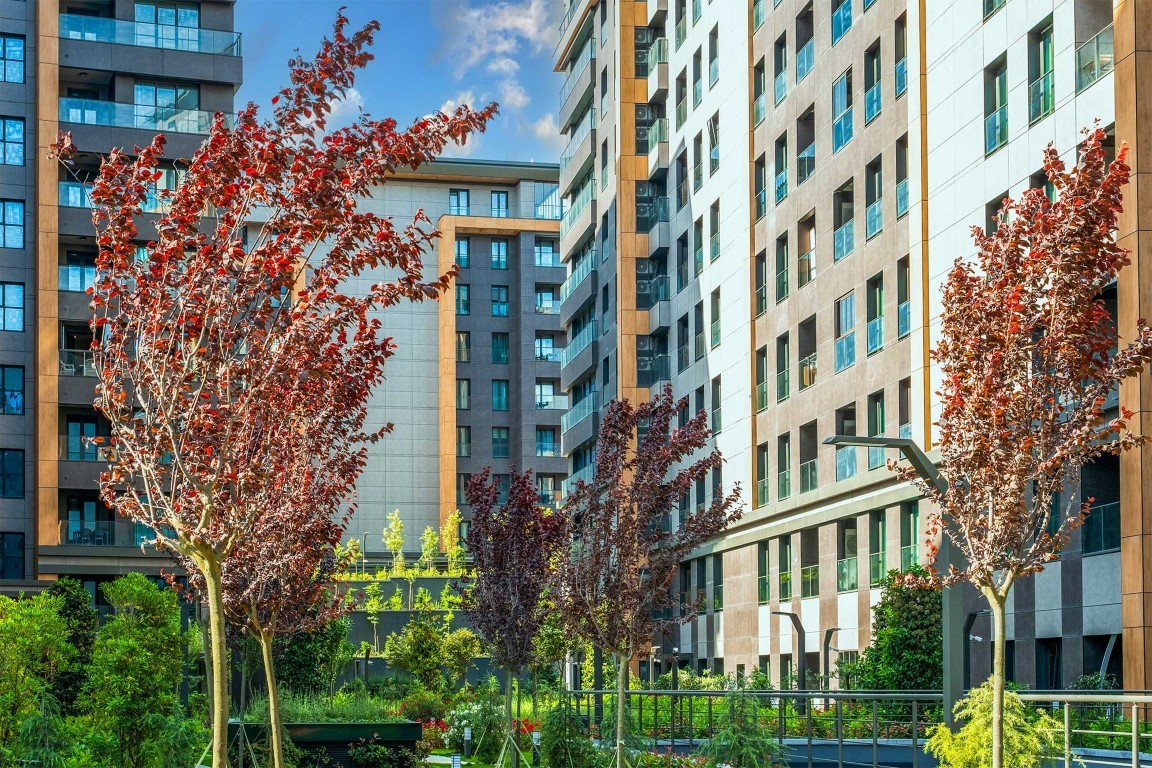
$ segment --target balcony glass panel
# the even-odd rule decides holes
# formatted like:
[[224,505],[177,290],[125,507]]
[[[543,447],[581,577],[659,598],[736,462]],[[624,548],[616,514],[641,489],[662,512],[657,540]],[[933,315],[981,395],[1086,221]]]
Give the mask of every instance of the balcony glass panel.
[[898,337],[902,338],[906,336],[910,333],[911,325],[911,309],[909,300],[899,304],[897,309],[898,327]]
[[837,560],[837,586],[838,592],[848,592],[858,590],[858,560],[855,556]]
[[719,75],[719,58],[710,60],[709,65],[709,85],[712,86],[717,83]]
[[1003,105],[985,118],[985,148],[986,154],[990,154],[1004,145],[1007,141],[1008,136],[1007,105]]
[[912,425],[909,423],[905,423],[900,425],[899,424],[898,433],[900,438],[907,439],[911,439],[912,435]]
[[809,39],[796,53],[796,83],[799,83],[811,72],[814,65],[814,39]]
[[883,317],[880,316],[868,321],[867,326],[867,353],[870,355],[880,351],[883,347]]
[[661,381],[668,381],[670,377],[670,360],[668,355],[658,355],[654,357],[641,358],[637,359],[638,375],[638,385],[642,387],[650,387]]
[[854,220],[850,219],[834,231],[834,260],[839,261],[851,254],[854,250]]
[[832,45],[837,44],[842,38],[852,27],[852,15],[851,0],[845,0],[833,11],[832,18]]
[[568,410],[569,406],[568,396],[561,394],[544,394],[542,393],[536,396],[535,408],[538,410]]
[[883,228],[883,212],[882,199],[878,199],[866,208],[866,239],[870,239],[880,233]]
[[687,27],[686,18],[681,17],[675,26],[675,48],[678,49],[682,46],[686,38],[686,31]]
[[596,323],[593,321],[587,324],[568,344],[564,349],[561,358],[561,365],[568,365],[596,339]]
[[760,28],[764,22],[765,18],[764,0],[754,0],[752,9],[753,25],[753,29],[755,30]]
[[918,545],[911,545],[902,547],[900,551],[901,559],[901,570],[906,571],[919,563],[919,550]]
[[800,576],[801,578],[801,598],[813,598],[819,596],[819,565],[809,565],[801,568]]
[[134,541],[117,541],[117,533],[124,539],[131,538],[126,530],[117,530],[116,521],[106,520],[60,520],[60,544],[67,546],[134,546]]
[[766,118],[766,95],[763,93],[755,97],[753,104],[753,110],[754,124],[759,125]]
[[1101,504],[1091,507],[1081,530],[1082,548],[1084,554],[1090,554],[1120,549],[1121,534],[1120,523],[1120,503]]
[[766,506],[769,502],[769,480],[765,478],[757,481],[756,488],[756,492],[755,507],[761,507]]
[[591,251],[579,259],[572,267],[572,271],[561,285],[560,290],[560,301],[567,299],[596,269],[596,257],[595,252]]
[[814,173],[815,167],[815,143],[813,142],[797,154],[797,169],[796,173],[798,186],[808,179]]
[[900,218],[907,214],[909,206],[909,179],[903,179],[897,182],[896,189],[896,210],[897,218]]
[[866,124],[870,122],[881,113],[882,107],[882,88],[880,82],[876,82],[865,94],[865,118]]
[[156,48],[234,56],[241,56],[241,33],[190,27],[174,27],[175,33],[168,33],[168,26],[101,17],[67,14],[61,14],[59,18],[59,37],[68,39],[110,43],[150,48]]
[[881,584],[886,575],[886,557],[884,552],[874,552],[869,555],[869,576],[870,586],[875,587]]
[[791,494],[791,489],[790,470],[785,470],[777,473],[777,492],[779,501],[789,498]]
[[786,168],[781,170],[776,174],[774,187],[775,193],[775,202],[778,204],[784,200],[788,194],[788,173]]
[[561,237],[564,237],[580,216],[588,207],[592,201],[594,194],[595,182],[594,175],[589,174],[582,185],[577,191],[570,202],[562,220],[560,230]]
[[797,279],[798,283],[798,287],[802,287],[809,283],[814,278],[815,268],[815,250],[812,249],[799,257],[797,261],[798,271]]
[[647,57],[647,61],[648,69],[650,74],[656,70],[659,64],[666,64],[668,61],[668,40],[664,37],[656,39],[649,47]]
[[857,450],[855,446],[841,446],[836,448],[836,480],[839,481],[845,480],[855,476],[857,472]]
[[897,61],[895,65],[895,93],[897,98],[905,94],[907,89],[907,56]]
[[800,465],[800,493],[810,492],[816,489],[818,485],[818,463],[815,458]]
[[597,399],[594,393],[590,393],[581,400],[576,402],[572,406],[561,418],[561,428],[563,432],[567,432],[597,410]]
[[775,75],[774,84],[774,101],[777,105],[786,97],[788,84],[787,70],[784,69]]
[[[215,113],[196,109],[188,109],[75,98],[60,98],[59,103],[59,121],[88,125],[143,129],[151,131],[197,134],[207,134],[210,130]],[[227,125],[233,125],[233,116],[225,113],[224,120]]]
[[786,369],[777,372],[776,393],[777,402],[781,402],[788,399],[790,392],[790,371]]
[[760,285],[756,290],[756,316],[758,317],[766,312],[767,308],[767,298],[766,293],[767,287],[764,285]]
[[877,446],[871,446],[867,448],[868,464],[868,469],[871,470],[880,468],[886,466],[885,448]]
[[816,353],[813,353],[799,361],[800,378],[799,389],[802,391],[813,385],[816,381],[817,373],[817,364]]
[[836,153],[852,140],[854,127],[853,124],[853,108],[849,107],[840,115],[836,119],[833,124],[833,153]]
[[758,578],[758,604],[763,605],[770,603],[770,581],[768,575],[760,575]]
[[679,101],[676,106],[675,114],[676,120],[676,125],[677,129],[682,128],[686,121],[687,113],[687,101],[685,99]]
[[[91,193],[91,185],[79,182],[69,181],[59,181],[58,204],[62,207],[92,208]],[[142,213],[162,213],[167,207],[167,201],[162,200],[153,193],[149,193],[141,205]]]
[[769,403],[768,390],[768,381],[761,381],[756,384],[756,408],[757,412],[763,411],[767,408]]
[[1036,122],[1051,114],[1054,109],[1054,72],[1049,71],[1032,82],[1029,86],[1029,117],[1030,123]]
[[661,117],[655,120],[648,130],[647,139],[649,153],[657,152],[659,143],[668,143],[669,129],[667,118]]
[[592,481],[594,474],[594,464],[589,464],[571,474],[562,482],[562,493],[566,496],[572,492],[578,483],[582,481],[587,483]]
[[719,257],[720,251],[720,241],[718,233],[713,233],[710,237],[710,260],[714,261]]
[[855,334],[854,331],[835,339],[835,371],[839,372],[854,365],[855,361]]
[[719,345],[721,338],[721,324],[719,319],[712,321],[710,328],[710,346],[714,348]]
[[1114,48],[1113,25],[1110,24],[1090,40],[1078,48],[1076,52],[1076,63],[1077,71],[1076,84],[1077,92],[1082,91],[1113,70],[1114,66]]
[[756,221],[762,218],[766,213],[767,203],[766,205],[767,193],[767,189],[761,189],[756,192]]
[[775,286],[776,292],[776,302],[778,303],[784,299],[789,295],[789,276],[788,269],[786,268],[776,272],[776,282]]
[[58,267],[58,289],[62,291],[77,292],[85,292],[95,284],[96,272],[95,267],[65,265]]
[[779,599],[782,601],[790,600],[792,596],[792,575],[790,571],[780,571],[778,578],[778,585]]
[[61,349],[60,354],[60,375],[67,376],[95,377],[97,374],[93,350]]

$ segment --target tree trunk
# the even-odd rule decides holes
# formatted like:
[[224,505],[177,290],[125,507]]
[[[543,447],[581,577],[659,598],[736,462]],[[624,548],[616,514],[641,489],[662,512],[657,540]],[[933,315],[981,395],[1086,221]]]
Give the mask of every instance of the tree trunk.
[[627,702],[626,698],[627,686],[628,660],[623,654],[617,656],[617,673],[616,677],[617,701],[616,746],[616,768],[626,768],[624,748],[627,731]]
[[258,640],[261,648],[268,699],[269,725],[271,753],[272,759],[272,768],[284,768],[283,737],[278,686],[273,661],[273,634],[262,631],[258,635]]
[[515,725],[513,720],[512,705],[512,681],[513,675],[511,670],[505,670],[505,708],[507,731],[507,742],[504,748],[509,750],[510,754],[510,763],[513,768],[518,768],[519,764],[519,755],[516,746],[516,738]]
[[220,768],[228,765],[228,746],[227,733],[229,714],[229,693],[228,689],[229,661],[226,641],[220,564],[212,555],[194,558],[204,578],[208,618],[207,658],[210,664],[210,689],[212,740],[212,765]]
[[993,666],[992,683],[993,687],[992,736],[992,768],[1001,768],[1003,761],[1003,718],[1005,691],[1005,655],[1006,651],[1005,628],[1005,598],[989,590],[986,594],[991,608],[993,624]]

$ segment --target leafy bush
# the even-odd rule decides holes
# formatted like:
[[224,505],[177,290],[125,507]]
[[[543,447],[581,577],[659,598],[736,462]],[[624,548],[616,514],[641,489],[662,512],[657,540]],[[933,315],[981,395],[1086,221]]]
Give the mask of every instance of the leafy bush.
[[541,755],[545,764],[553,768],[593,768],[597,761],[597,751],[591,739],[586,735],[583,720],[576,710],[565,699],[561,704],[547,713],[543,720],[541,734]]
[[436,720],[443,720],[448,712],[448,704],[438,694],[422,689],[418,689],[407,696],[399,705],[398,712],[400,717],[417,722],[424,723]]
[[[955,734],[942,724],[934,728],[926,744],[926,749],[938,759],[940,768],[989,768],[992,764],[992,688],[989,680],[954,706],[955,716],[965,724]],[[1003,768],[1037,768],[1048,759],[1059,756],[1061,748],[1059,736],[1063,726],[1041,710],[1028,709],[1014,692],[1006,691],[1003,716],[1004,759]]]
[[87,676],[86,666],[90,659],[99,624],[98,614],[92,606],[92,596],[78,580],[68,577],[62,577],[51,584],[45,592],[61,599],[60,615],[67,627],[66,638],[73,649],[76,664],[59,672],[53,682],[52,691],[64,715],[76,714],[78,710],[76,704]]
[[412,693],[421,689],[418,682],[410,678],[388,675],[372,677],[367,680],[366,687],[370,694],[379,698],[397,700],[401,700],[408,697]]
[[348,641],[349,623],[347,619],[339,619],[328,624],[316,633],[302,633],[277,639],[274,648],[274,662],[281,689],[303,694],[331,693],[338,678],[353,657],[355,650]]
[[462,702],[448,715],[446,741],[449,748],[455,751],[463,751],[464,741],[464,729],[471,727],[473,754],[483,762],[491,762],[499,753],[507,725],[502,701],[493,691],[479,691],[473,700]]
[[759,723],[757,698],[740,691],[731,691],[725,697],[726,710],[712,736],[705,742],[700,751],[715,766],[725,765],[734,768],[765,768],[784,764],[785,751],[782,745]]
[[[301,694],[288,691],[281,694],[280,702],[282,723],[364,722],[369,723],[389,723],[402,720],[390,713],[383,702],[363,692],[355,693],[341,691],[330,697],[325,696]],[[268,719],[268,705],[266,697],[254,699],[245,715],[245,723],[266,723]]]
[[369,739],[362,739],[349,745],[348,754],[356,768],[419,768],[423,765],[427,755],[421,751],[394,747],[380,741],[376,735]]

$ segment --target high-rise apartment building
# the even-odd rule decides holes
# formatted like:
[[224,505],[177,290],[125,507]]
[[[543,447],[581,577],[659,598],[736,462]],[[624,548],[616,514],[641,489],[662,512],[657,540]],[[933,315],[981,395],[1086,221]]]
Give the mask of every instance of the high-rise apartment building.
[[[972,252],[970,225],[994,225],[993,211],[1004,194],[1043,184],[1040,150],[1051,140],[1068,156],[1094,117],[1140,150],[1136,94],[1142,53],[1140,4],[1115,3],[1115,71],[1113,75],[1113,3],[1099,2],[927,3],[901,0],[574,0],[566,5],[554,61],[565,77],[559,124],[570,140],[561,162],[561,192],[568,201],[560,247],[569,268],[560,314],[570,338],[561,376],[573,404],[564,421],[564,449],[574,476],[590,473],[598,408],[614,396],[644,398],[666,382],[695,409],[708,410],[726,463],[719,481],[743,485],[744,519],[683,564],[677,586],[684,600],[704,608],[676,637],[661,638],[661,662],[734,673],[766,668],[774,684],[797,684],[801,669],[831,676],[868,644],[877,586],[887,571],[925,561],[924,523],[931,510],[886,470],[884,450],[825,445],[831,435],[910,437],[931,449],[935,374],[930,366],[943,274],[957,255]],[[1054,686],[1087,672],[1123,670],[1124,685],[1142,689],[1152,667],[1142,553],[1147,549],[1141,456],[1090,466],[1074,496],[1093,499],[1093,512],[1060,563],[1016,590],[1009,627],[1014,679],[1031,685]],[[969,682],[987,675],[990,630],[975,593],[965,596]],[[1128,326],[1141,314],[1141,255],[1106,297]],[[1137,182],[1130,190],[1121,239],[1135,249],[1142,229]],[[713,483],[702,483],[679,506],[681,516],[710,501]],[[1142,413],[1145,396],[1133,386],[1128,406]]]

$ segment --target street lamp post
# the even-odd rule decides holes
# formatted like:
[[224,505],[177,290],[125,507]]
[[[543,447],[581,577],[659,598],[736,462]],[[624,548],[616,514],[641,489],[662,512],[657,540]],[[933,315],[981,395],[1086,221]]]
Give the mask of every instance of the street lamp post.
[[[957,638],[954,628],[964,626],[963,594],[958,590],[944,589],[942,593],[942,664],[944,717],[945,725],[952,729],[954,725],[953,706],[964,693],[964,675],[963,650],[967,643],[967,638]],[[918,475],[937,490],[942,497],[947,496],[948,483],[940,474],[936,465],[912,439],[876,436],[835,435],[824,440],[824,444],[838,446],[880,447],[899,450]],[[943,533],[937,556],[940,571],[946,571],[956,558],[949,537]]]
[[[784,616],[790,619],[794,629],[794,633],[797,637],[797,650],[799,658],[797,666],[798,674],[798,683],[797,687],[799,691],[807,691],[807,685],[806,632],[799,616],[796,612],[772,611],[772,615]],[[805,711],[806,702],[802,698],[797,700],[797,712]],[[780,703],[783,707],[783,698]]]

